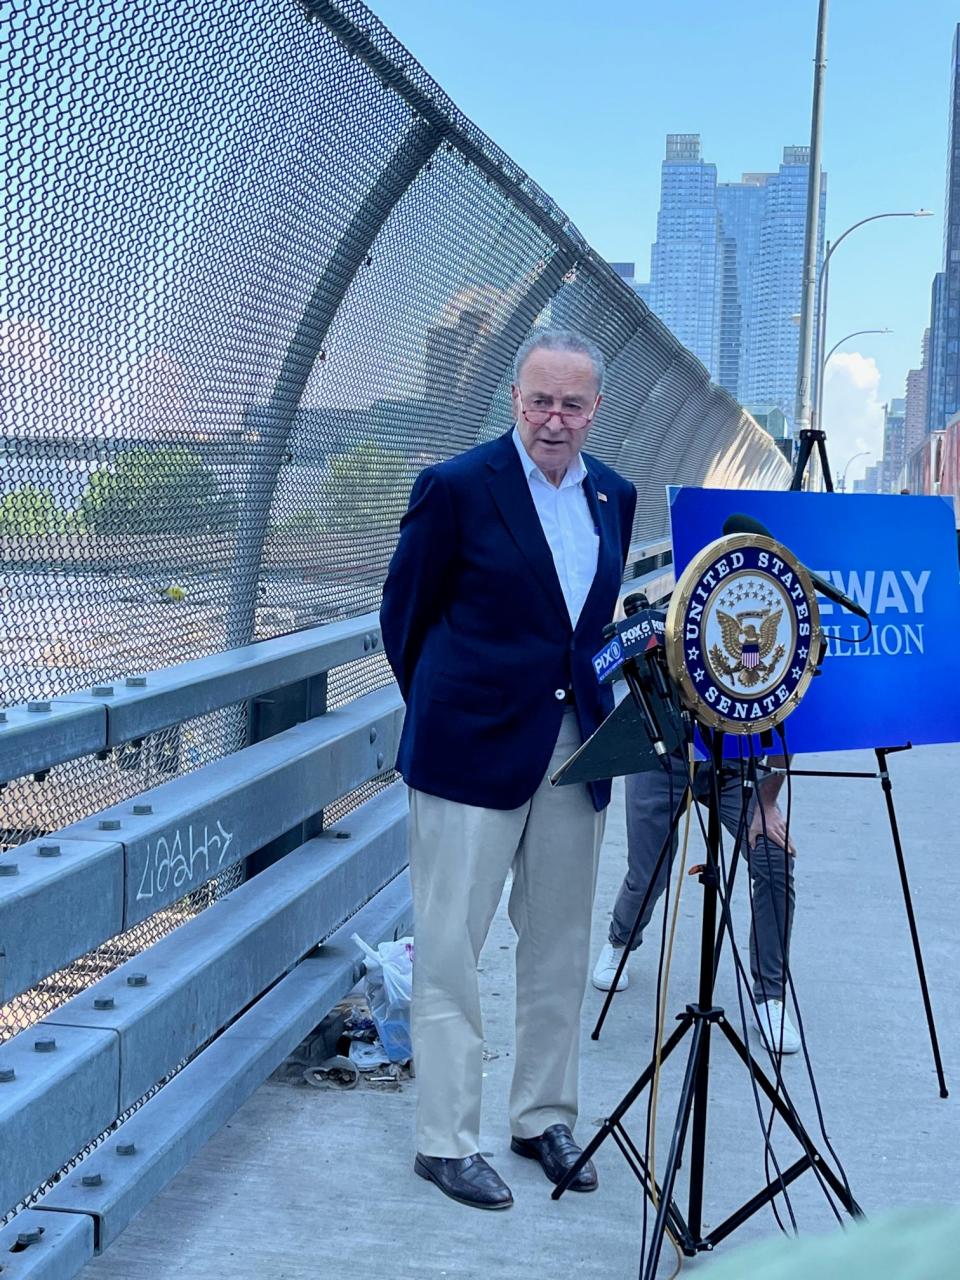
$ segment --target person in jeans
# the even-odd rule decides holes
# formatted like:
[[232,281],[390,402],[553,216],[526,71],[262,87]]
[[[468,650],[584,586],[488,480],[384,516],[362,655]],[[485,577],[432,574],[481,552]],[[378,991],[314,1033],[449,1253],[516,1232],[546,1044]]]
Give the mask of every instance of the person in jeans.
[[[765,770],[759,776],[759,799],[752,789],[746,817],[746,841],[741,844],[741,856],[746,858],[752,883],[752,921],[750,937],[750,966],[757,1009],[756,1024],[765,1044],[775,1052],[794,1053],[800,1048],[800,1038],[786,1009],[785,996],[795,898],[793,867],[795,852],[792,842],[785,854],[786,823],[776,800],[784,778]],[[679,752],[669,756],[669,772],[659,769],[628,776],[625,781],[628,867],[615,902],[607,940],[600,953],[592,975],[593,985],[604,992],[613,986],[617,968],[654,872],[674,809],[681,796],[688,772],[685,758]],[[723,826],[734,840],[740,831],[743,794],[740,763],[723,766],[720,783],[720,815]],[[633,942],[638,947],[663,890],[678,846],[675,832],[671,850],[661,867]],[[705,804],[713,783],[712,766],[702,763],[697,770],[694,791],[698,803]],[[622,972],[617,990],[627,987],[629,960]],[[732,852],[733,840],[725,847]]]

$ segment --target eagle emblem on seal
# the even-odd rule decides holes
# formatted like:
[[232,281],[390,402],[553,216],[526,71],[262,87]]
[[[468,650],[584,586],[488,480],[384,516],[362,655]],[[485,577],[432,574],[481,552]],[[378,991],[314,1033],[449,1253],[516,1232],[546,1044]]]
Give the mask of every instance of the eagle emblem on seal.
[[735,685],[738,681],[744,688],[751,688],[770,676],[786,652],[784,646],[777,643],[778,628],[783,616],[783,610],[768,610],[742,612],[734,616],[718,609],[716,617],[721,631],[723,650],[715,643],[710,650],[710,657],[715,669]]

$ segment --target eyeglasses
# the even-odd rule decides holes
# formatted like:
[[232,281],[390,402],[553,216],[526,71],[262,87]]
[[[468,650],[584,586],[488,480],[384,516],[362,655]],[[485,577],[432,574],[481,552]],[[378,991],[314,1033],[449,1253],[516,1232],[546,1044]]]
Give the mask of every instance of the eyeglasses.
[[518,387],[517,392],[522,417],[530,426],[540,427],[546,425],[553,417],[557,417],[564,428],[575,430],[582,430],[589,426],[592,421],[599,403],[598,395],[589,413],[577,412],[563,412],[555,410],[526,409],[523,404],[522,395]]

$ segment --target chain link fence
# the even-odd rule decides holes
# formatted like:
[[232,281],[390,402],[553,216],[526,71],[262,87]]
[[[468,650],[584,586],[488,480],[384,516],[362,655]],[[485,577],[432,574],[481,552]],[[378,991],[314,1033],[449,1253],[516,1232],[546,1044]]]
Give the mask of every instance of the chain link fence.
[[[354,0],[229,0],[134,7],[122,0],[10,0],[0,7],[0,83],[7,126],[0,259],[0,676],[3,706],[60,694],[375,608],[411,480],[419,468],[508,428],[511,357],[532,327],[559,323],[591,334],[610,362],[607,392],[590,447],[638,485],[637,542],[665,534],[664,483],[781,486],[788,469],[772,443],[592,250],[552,200],[471,124],[369,11]],[[0,852],[242,747],[247,709],[240,705],[127,746],[106,760],[83,760],[8,784],[0,794]],[[217,888],[193,894],[0,1010],[0,1040],[23,1028],[209,903]],[[338,705],[391,679],[380,659],[354,664],[330,677],[330,705]]]

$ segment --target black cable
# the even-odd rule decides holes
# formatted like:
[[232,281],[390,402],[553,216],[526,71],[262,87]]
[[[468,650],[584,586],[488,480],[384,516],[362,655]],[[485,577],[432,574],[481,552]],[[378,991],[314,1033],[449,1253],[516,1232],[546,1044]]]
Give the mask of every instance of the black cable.
[[[722,925],[728,931],[734,963],[735,979],[744,1045],[750,1045],[743,991],[746,975],[736,940],[728,895],[718,885],[718,896],[721,905]],[[794,1231],[798,1231],[796,1219],[777,1156],[769,1137],[764,1119],[762,1104],[752,1062],[748,1055],[748,1071],[757,1114],[764,1140],[765,1162],[772,1160]],[[717,769],[712,767],[710,780],[713,790],[713,800],[719,820],[721,810],[721,787]],[[725,861],[723,846],[722,823],[718,822],[718,864],[723,869]],[[743,800],[741,791],[741,820],[743,816]],[[774,1063],[775,1071],[779,1074],[779,1065]],[[711,743],[711,757],[716,756]],[[706,742],[706,731],[700,726]],[[749,847],[749,829],[747,829],[747,843]],[[750,998],[754,1000],[751,989]]]
[[[742,985],[746,980],[744,968],[735,937],[728,897],[718,887],[718,896],[721,908],[721,926],[729,933],[734,961],[737,990],[744,1044],[748,1045],[749,1041],[743,996]],[[748,1067],[757,1115],[766,1146],[766,1129],[761,1101],[751,1060]],[[719,780],[715,769],[711,766],[710,773],[719,814]],[[709,838],[698,806],[696,808],[702,838],[709,849]],[[796,1231],[796,1222],[788,1194],[784,1185],[782,1193]],[[724,863],[722,828],[722,823],[719,828],[718,864]],[[799,1116],[784,1088],[784,1102],[791,1110],[799,1124]],[[783,1179],[775,1151],[771,1148],[769,1152],[782,1184]],[[700,726],[705,742],[709,743],[707,730]],[[779,1064],[772,1060],[773,1070],[779,1074]],[[751,990],[750,999],[754,1001]]]
[[[826,1131],[821,1101],[815,1078],[792,974],[788,971],[789,984],[797,1015],[799,1036],[818,1120],[818,1125],[826,1147],[833,1159],[839,1176],[849,1200],[853,1202],[853,1194],[843,1165]],[[786,842],[789,847],[789,823],[792,806],[792,780],[785,731],[782,724],[776,728],[781,741],[785,763],[785,774],[787,789],[787,807]],[[838,1220],[845,1226],[842,1217],[838,1216]],[[788,847],[784,855],[789,857]]]
[[[742,987],[746,984],[746,972],[733,931],[729,904],[725,894],[720,894],[724,924],[729,928],[737,982],[738,1000],[745,1043],[749,1043]],[[777,1093],[799,1127],[803,1128],[802,1121],[786,1086],[778,1057],[769,1050],[764,1038],[762,1042],[768,1054],[777,1083]],[[782,1175],[772,1146],[767,1139],[767,1129],[752,1067],[749,1071],[758,1116],[765,1141],[765,1146],[782,1182]],[[834,1203],[828,1187],[817,1165],[811,1160],[811,1167],[837,1220],[843,1225],[843,1220]],[[784,1187],[782,1192],[795,1233],[797,1225],[788,1193]],[[752,989],[748,987],[749,999],[759,1024],[760,1018]],[[707,838],[702,817],[698,812],[698,819],[703,837]],[[714,774],[713,782],[714,788],[718,788],[718,780]],[[765,827],[765,817],[761,812],[761,823]],[[719,857],[723,858],[722,839]],[[708,736],[701,726],[706,741]],[[837,1158],[831,1147],[831,1153]]]
[[[781,970],[784,980],[783,1003],[786,1009],[788,992],[792,997],[798,1020],[798,1032],[801,1041],[807,1072],[816,1101],[821,1132],[830,1151],[836,1157],[825,1132],[811,1062],[804,1032],[795,983],[786,955],[786,941],[789,919],[789,882],[791,870],[789,863],[789,823],[787,821],[783,848],[785,863],[785,886],[787,890],[784,907],[784,931],[782,935],[778,932],[781,952]],[[830,1208],[842,1228],[845,1224],[828,1187],[816,1164],[811,1164]],[[769,859],[769,846],[771,842],[767,834],[765,814],[761,808],[761,824],[766,855]],[[771,881],[768,876],[768,887],[776,917],[776,902]],[[782,728],[779,733],[783,747],[785,760],[789,760]],[[776,1107],[772,1106],[769,1127],[771,1131],[776,1115]],[[786,1087],[778,1071],[778,1095],[782,1084],[786,1101]],[[751,759],[755,769],[756,759],[751,741]],[[844,1177],[845,1190],[852,1199],[849,1187]],[[791,1102],[790,1107],[796,1119],[800,1119]],[[792,790],[789,794],[789,805],[792,810]],[[781,1021],[781,1047],[783,1034],[783,1021]],[[753,900],[751,883],[751,905]]]
[[[658,962],[655,1001],[655,1013],[651,1061],[654,1065],[654,1073],[647,1096],[644,1155],[647,1179],[652,1195],[656,1196],[656,1171],[651,1162],[651,1142],[655,1135],[653,1131],[653,1115],[659,1078],[659,1073],[656,1068],[660,1048],[659,1037],[662,990],[673,865],[676,857],[676,845],[667,857],[666,878],[663,891],[663,917],[661,927],[660,953]],[[645,1271],[650,1196],[644,1194],[643,1199],[640,1275]],[[672,816],[675,811],[674,771],[668,755],[661,761],[667,773],[669,793],[669,812]]]
[[[760,805],[762,810],[760,781],[755,769],[746,769],[743,748],[743,739],[738,739],[738,753],[742,794],[741,807],[741,823],[746,826],[747,869],[748,877],[748,896],[751,914],[751,928],[756,940],[756,925],[754,913],[752,873],[753,869],[752,859],[753,851],[750,845],[750,834],[746,796],[745,775],[751,788],[754,807]],[[764,1128],[764,1174],[768,1184],[772,1181],[770,1169],[770,1154],[772,1147],[772,1119],[777,1110],[771,1104],[771,1120]],[[790,1234],[782,1220],[774,1196],[770,1201],[771,1211],[777,1226],[781,1233],[786,1236]],[[789,1211],[791,1207],[783,1186],[781,1185]],[[791,1221],[796,1229],[795,1219],[791,1211]],[[750,738],[751,758],[753,754],[753,742]],[[764,980],[761,971],[761,985]],[[758,962],[759,958],[759,948],[757,948]]]
[[[764,855],[767,860],[767,881],[776,920],[778,912],[770,872],[770,842],[766,828],[766,818],[761,796],[761,787],[752,737],[750,743],[750,771],[754,780],[755,805],[759,807]],[[783,933],[778,935],[780,946],[780,967],[783,989],[781,999],[785,1010],[788,960],[786,940],[790,932],[790,912],[789,899],[790,869],[788,860],[785,866],[785,892]],[[772,1132],[777,1112],[775,1102],[771,1102],[770,1115],[765,1127],[765,1150],[764,1163],[766,1178],[770,1181],[768,1151],[772,1143]],[[759,945],[757,941],[753,879],[751,874],[748,888],[751,911],[751,917],[759,968]],[[770,1201],[773,1215],[781,1232],[787,1234],[774,1200]],[[764,1006],[769,998],[761,969],[759,973]],[[785,1018],[781,1018],[780,1038],[778,1060],[782,1059],[782,1049]],[[788,828],[785,832],[784,845],[785,858],[789,860],[789,833]],[[758,1023],[761,1029],[761,1039],[766,1046],[766,1037],[763,1032],[763,1019],[758,1010]],[[779,1096],[783,1077],[778,1074],[775,1096]],[[772,1034],[772,1023],[768,1017],[767,1022]],[[791,1215],[791,1220],[796,1232],[796,1224]],[[755,849],[751,849],[750,853],[751,859]]]

